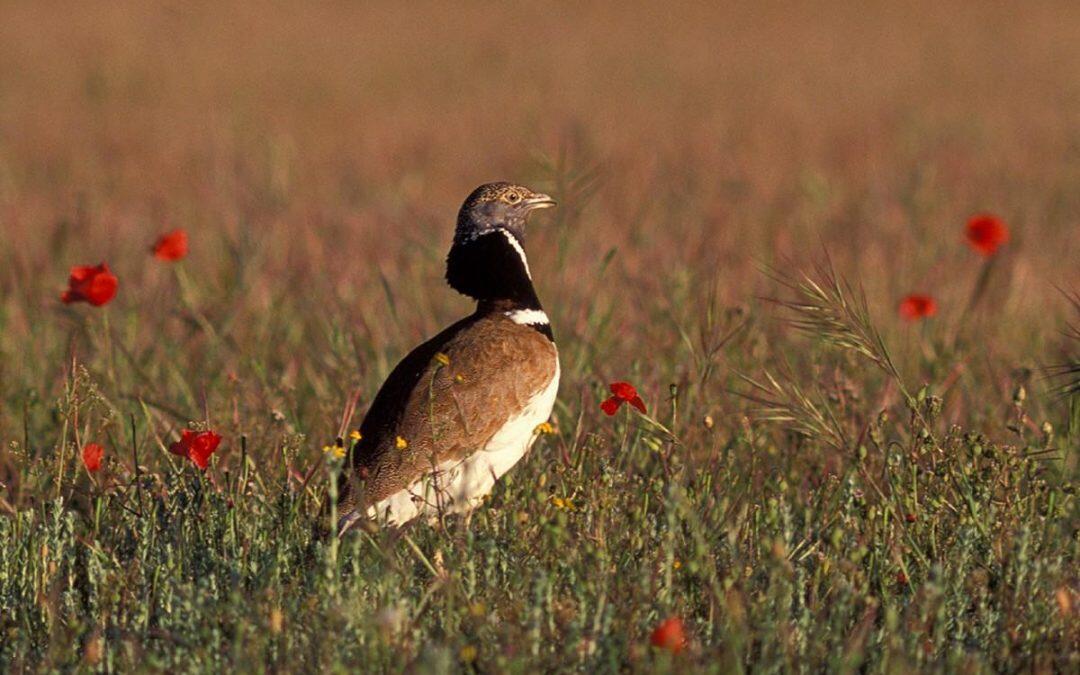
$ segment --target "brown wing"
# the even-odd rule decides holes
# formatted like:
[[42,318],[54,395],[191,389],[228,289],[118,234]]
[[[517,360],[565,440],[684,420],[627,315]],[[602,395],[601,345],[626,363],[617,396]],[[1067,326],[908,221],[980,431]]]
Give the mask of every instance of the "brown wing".
[[[416,482],[426,472],[444,461],[462,458],[484,446],[496,432],[555,376],[556,352],[553,343],[535,329],[514,323],[500,313],[468,319],[413,351],[392,374],[376,398],[360,430],[364,436],[354,458],[357,484],[342,501],[353,508],[371,505]],[[385,389],[402,389],[402,380],[414,382],[409,390],[398,392],[404,403],[397,412],[389,410],[390,391],[384,396]],[[436,356],[444,353],[448,361],[444,365]],[[399,437],[407,446],[399,447]]]

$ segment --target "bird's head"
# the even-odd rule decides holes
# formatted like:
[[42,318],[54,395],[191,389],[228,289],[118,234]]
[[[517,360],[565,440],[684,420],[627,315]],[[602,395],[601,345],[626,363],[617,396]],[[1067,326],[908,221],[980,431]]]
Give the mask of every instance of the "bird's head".
[[519,241],[524,241],[524,233],[526,218],[532,211],[555,206],[557,202],[548,195],[535,192],[526,187],[506,182],[495,182],[482,185],[473,191],[465,201],[459,211],[455,236],[455,243],[465,242],[497,229],[506,230]]

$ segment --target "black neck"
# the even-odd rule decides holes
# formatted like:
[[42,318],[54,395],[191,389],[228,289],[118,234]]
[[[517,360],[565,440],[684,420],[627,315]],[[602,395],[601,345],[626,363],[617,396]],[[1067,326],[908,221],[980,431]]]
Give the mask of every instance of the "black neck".
[[523,252],[519,252],[520,246],[510,233],[500,229],[495,229],[470,239],[455,240],[448,255],[446,279],[451,287],[463,294],[477,300],[479,307],[499,308],[508,311],[518,309],[542,309],[541,305],[528,272]]

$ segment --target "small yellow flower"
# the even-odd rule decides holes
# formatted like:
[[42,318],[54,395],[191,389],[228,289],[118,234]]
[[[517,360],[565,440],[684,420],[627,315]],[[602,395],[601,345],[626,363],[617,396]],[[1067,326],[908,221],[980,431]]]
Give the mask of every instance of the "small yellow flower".
[[682,564],[680,560],[676,559],[673,564],[673,568],[676,570],[680,569],[682,566]]
[[334,456],[340,459],[345,457],[346,453],[346,448],[339,446],[335,446],[333,450]]
[[478,655],[478,651],[476,647],[472,645],[467,645],[462,647],[459,653],[460,660],[465,663],[471,663],[475,661]]
[[405,450],[408,446],[408,441],[400,436],[396,436],[395,447],[399,450]]
[[350,432],[349,437],[354,442],[361,440],[362,436],[359,430],[354,430]]
[[448,355],[442,352],[437,352],[434,357],[435,361],[436,361],[443,366],[447,366],[451,363]]
[[335,450],[335,446],[331,445],[324,445],[322,449],[322,450],[324,454],[328,454],[334,451]]
[[554,427],[551,423],[547,422],[543,422],[534,429],[534,433],[538,435],[550,435],[555,433]]
[[464,383],[465,379],[462,374],[456,374],[454,377],[455,382],[461,384],[459,383]]
[[575,505],[570,497],[563,498],[556,496],[552,496],[551,499],[552,504],[558,509],[562,510],[571,511],[575,510]]

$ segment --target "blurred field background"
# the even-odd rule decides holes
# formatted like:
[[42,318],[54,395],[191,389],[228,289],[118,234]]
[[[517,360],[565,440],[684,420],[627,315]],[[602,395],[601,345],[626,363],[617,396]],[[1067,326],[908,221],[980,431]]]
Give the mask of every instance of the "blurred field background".
[[[1042,369],[1077,358],[1066,326],[1078,318],[1067,296],[1080,282],[1080,6],[1075,2],[572,3],[6,2],[0,4],[0,545],[0,664],[160,670],[346,668],[482,669],[825,668],[1069,669],[1077,664],[1077,406]],[[559,341],[564,371],[554,437],[542,439],[469,528],[417,528],[405,540],[368,533],[340,545],[310,540],[326,478],[322,447],[333,440],[354,391],[363,410],[397,357],[471,308],[441,282],[456,209],[476,184],[504,178],[555,194],[561,206],[530,225],[529,262]],[[896,382],[825,339],[796,335],[765,297],[791,298],[762,268],[811,269],[827,255],[838,274],[865,288],[871,315],[909,389],[942,399],[927,429],[913,421]],[[733,393],[768,371],[831,411],[846,438],[833,444]],[[70,266],[105,261],[121,280],[118,297],[104,309],[58,303]],[[999,214],[1013,231],[974,306],[970,302],[984,263],[963,241],[965,219],[981,210]],[[614,379],[632,380],[679,444],[633,417],[605,418],[596,405]],[[226,437],[205,479],[164,450],[189,423],[211,426]],[[649,629],[669,614],[685,619],[692,645],[676,657],[648,648]],[[153,260],[146,251],[159,233],[180,227],[191,233],[191,255],[176,266]],[[900,321],[895,304],[910,291],[937,297],[939,315],[915,326]],[[75,452],[89,438],[105,445],[107,469],[91,480]]]

